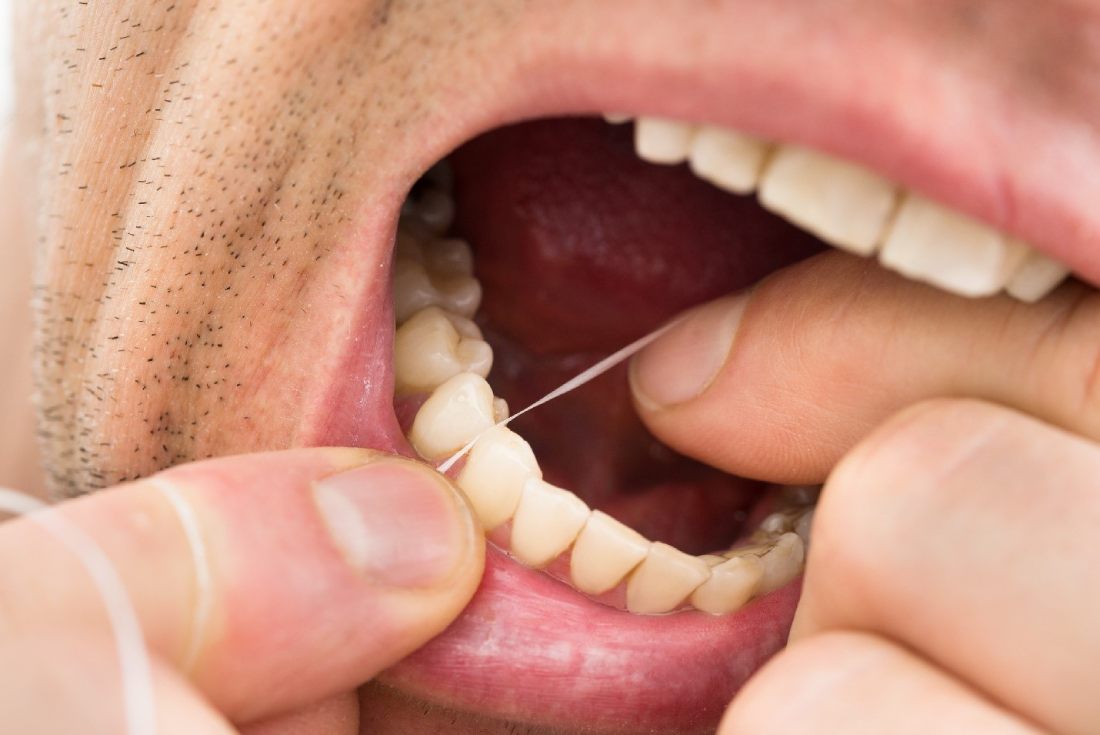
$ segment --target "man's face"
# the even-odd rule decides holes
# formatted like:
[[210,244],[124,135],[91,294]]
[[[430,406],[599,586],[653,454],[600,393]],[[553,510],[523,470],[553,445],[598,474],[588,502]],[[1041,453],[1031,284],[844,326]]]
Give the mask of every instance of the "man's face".
[[[1099,278],[1100,175],[1100,2],[1015,0],[802,0],[798,2],[602,0],[495,0],[452,2],[135,0],[111,4],[24,0],[19,55],[26,190],[38,219],[37,348],[40,422],[52,485],[59,494],[76,494],[202,457],[304,445],[356,445],[411,452],[394,400],[391,262],[395,229],[405,196],[423,171],[479,135],[521,119],[620,112],[702,122],[829,151],[1033,243],[1089,280]],[[505,729],[505,720],[572,729],[632,722],[672,733],[713,725],[717,703],[779,644],[796,592],[782,590],[737,623],[634,617],[580,598],[563,600],[556,619],[535,600],[562,597],[556,583],[500,557],[486,587],[524,594],[506,601],[482,599],[452,638],[363,695],[376,732],[435,732],[440,726]],[[489,244],[508,221],[528,248],[530,221],[493,207],[502,197],[483,196],[564,147],[616,145],[627,132],[592,123],[533,129],[468,150],[455,160],[462,233],[473,241],[499,364],[509,339],[529,357],[602,355],[687,305],[743,285],[820,247],[770,221],[759,228],[787,244],[780,261],[749,269],[723,260],[725,277],[711,281],[706,248],[656,246],[665,267],[681,268],[689,287],[638,277],[639,259],[596,259],[657,304],[642,325],[600,322],[598,305],[588,311],[601,337],[566,345],[559,337],[585,330],[574,321],[554,322],[541,304],[548,327],[500,336],[545,272]],[[499,378],[526,400],[586,363],[580,358],[536,381],[520,371]],[[680,638],[679,652],[614,649],[589,628],[600,626],[648,642]],[[680,170],[666,180],[679,194],[666,208],[680,212],[715,194]],[[720,677],[685,639],[703,634],[734,648]],[[593,299],[592,280],[569,270],[555,273],[561,284],[586,283],[577,299]],[[545,446],[554,444],[555,425],[534,428]]]

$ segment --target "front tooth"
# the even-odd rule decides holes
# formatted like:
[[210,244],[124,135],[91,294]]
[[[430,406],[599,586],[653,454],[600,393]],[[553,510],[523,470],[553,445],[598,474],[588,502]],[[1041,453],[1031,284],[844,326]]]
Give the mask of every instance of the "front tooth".
[[864,256],[874,252],[896,206],[897,188],[893,183],[859,166],[815,151],[793,146],[782,146],[771,160],[761,182],[759,200],[764,207],[777,213],[836,247]]
[[457,478],[457,484],[467,496],[486,531],[491,531],[514,516],[526,483],[530,478],[542,478],[542,472],[528,443],[518,435],[505,427],[494,427],[481,436],[471,450],[463,467]]
[[464,274],[433,274],[421,263],[411,258],[397,258],[394,264],[394,283],[393,287],[395,318],[399,325],[417,312],[429,306],[440,306],[448,311],[470,318],[476,312],[481,296],[481,286],[477,279]]
[[879,256],[881,264],[910,278],[927,282],[956,294],[971,297],[989,296],[1001,290],[1026,253],[1025,248],[1016,241],[1009,241],[1000,233],[984,224],[916,195],[909,195],[902,205]]
[[1006,291],[1015,298],[1028,303],[1033,303],[1040,300],[1052,291],[1066,279],[1070,272],[1066,266],[1038,252],[1030,249],[1018,269],[1009,280],[1006,286]]
[[660,542],[653,542],[645,559],[631,575],[627,585],[627,609],[636,614],[657,614],[669,612],[679,607],[691,593],[709,578],[710,568],[705,561]]
[[638,118],[635,127],[635,149],[638,156],[647,161],[660,164],[679,164],[687,159],[695,129],[692,125],[676,121],[649,117]]
[[613,518],[599,511],[594,511],[575,542],[571,558],[571,578],[576,588],[590,595],[599,595],[615,587],[646,557],[650,544],[642,535]]
[[696,589],[691,598],[691,603],[696,609],[713,614],[720,615],[731,613],[743,606],[754,594],[763,576],[763,564],[759,558],[752,556],[742,556],[727,560],[721,557],[722,563],[712,567],[710,578]]
[[588,506],[574,494],[537,478],[530,478],[526,482],[513,519],[511,535],[511,552],[523,563],[536,568],[545,566],[563,553],[573,542],[585,524],[590,514]]
[[776,540],[772,548],[760,555],[759,559],[763,569],[763,574],[758,586],[757,593],[763,595],[781,587],[796,577],[802,571],[804,559],[804,546],[801,538],[796,533],[786,533]]
[[740,194],[749,194],[757,187],[769,150],[769,145],[750,137],[724,128],[704,126],[698,131],[693,140],[690,153],[690,168],[696,176],[728,191]]
[[485,378],[492,367],[493,353],[491,347],[483,340],[479,329],[472,321],[449,313],[437,307],[429,307],[417,313],[402,325],[395,334],[394,353],[396,392],[404,395],[431,391],[455,375],[464,372],[474,373]]
[[493,403],[493,409],[494,423],[498,424],[506,420],[510,415],[510,411],[509,406],[506,400],[496,396]]
[[471,373],[460,373],[439,386],[423,404],[416,416],[409,434],[410,441],[419,454],[430,461],[439,461],[452,455],[493,425],[493,395],[490,386],[481,376]]
[[604,120],[610,124],[623,124],[628,122],[632,119],[632,115],[621,113],[603,113]]

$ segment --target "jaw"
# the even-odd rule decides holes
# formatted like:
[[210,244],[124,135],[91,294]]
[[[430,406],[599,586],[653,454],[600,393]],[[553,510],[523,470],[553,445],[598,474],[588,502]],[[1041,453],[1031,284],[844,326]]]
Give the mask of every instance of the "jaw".
[[[108,79],[101,99],[66,93],[23,120],[30,130],[80,119],[76,133],[52,129],[43,150],[46,270],[61,288],[40,302],[40,374],[46,442],[59,490],[86,490],[203,456],[303,445],[356,445],[412,454],[393,413],[392,328],[388,267],[400,201],[420,172],[478,133],[521,118],[618,110],[711,122],[840,154],[1034,243],[1096,283],[1100,264],[1089,248],[1100,238],[1100,120],[1095,11],[1073,3],[971,2],[940,3],[861,1],[782,3],[670,3],[645,0],[577,2],[447,4],[430,12],[344,2],[320,14],[296,7],[299,36],[276,36],[272,25],[243,22],[265,4],[220,10],[195,2],[140,60],[126,47],[130,76]],[[591,659],[560,659],[561,649],[532,647],[556,637],[578,651],[600,640],[581,636],[576,600],[542,588],[547,579],[493,562],[484,591],[454,630],[390,676],[390,683],[435,701],[532,721],[525,699],[498,696],[507,671],[478,656],[479,622],[540,612],[562,622],[537,640],[508,640],[515,654],[537,656],[553,675],[568,677],[582,664],[605,664],[611,648],[591,647]],[[782,643],[797,591],[789,588],[748,618],[678,620],[678,646],[639,678],[652,685],[671,675],[713,706]],[[651,727],[690,731],[712,725],[719,713],[680,707],[669,699],[649,698]],[[570,709],[573,693],[552,704],[564,725],[622,723],[625,714],[614,707]],[[104,101],[111,95],[131,99],[136,135],[105,157],[93,141],[118,139],[119,117]],[[597,613],[609,637],[631,625],[640,638],[652,622],[608,610]],[[704,641],[741,653],[722,672],[699,656]],[[75,36],[108,54],[114,40],[70,19]],[[538,588],[545,608],[516,603],[509,590]],[[617,696],[621,681],[591,683],[596,700]],[[59,52],[92,77],[96,67],[68,47]],[[25,74],[44,89],[52,70],[25,65]],[[440,682],[433,672],[467,663],[466,674]],[[255,91],[243,102],[236,89]]]

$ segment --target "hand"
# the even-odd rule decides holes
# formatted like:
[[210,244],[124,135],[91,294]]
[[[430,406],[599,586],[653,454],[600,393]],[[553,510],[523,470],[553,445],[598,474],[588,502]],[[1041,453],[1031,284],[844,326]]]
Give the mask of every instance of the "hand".
[[[51,511],[97,542],[117,569],[135,607],[154,660],[154,689],[158,734],[229,733],[235,724],[248,733],[359,733],[353,689],[438,634],[463,609],[480,580],[485,545],[463,500],[447,481],[422,465],[364,450],[318,449],[221,459],[177,468],[148,479],[62,504]],[[76,557],[30,517],[0,525],[0,697],[5,733],[125,733],[117,653],[100,597]]]
[[[1074,283],[1030,308],[1004,299],[965,301],[922,288],[846,256],[828,255],[776,275],[747,296],[729,298],[703,308],[640,356],[631,370],[640,412],[657,435],[672,446],[719,467],[783,482],[819,482],[828,477],[814,521],[803,593],[788,648],[772,660],[735,698],[720,733],[1086,733],[1100,732],[1100,550],[1100,412],[1100,300],[1093,291]],[[975,396],[1004,405],[965,399],[933,400],[938,396]]]

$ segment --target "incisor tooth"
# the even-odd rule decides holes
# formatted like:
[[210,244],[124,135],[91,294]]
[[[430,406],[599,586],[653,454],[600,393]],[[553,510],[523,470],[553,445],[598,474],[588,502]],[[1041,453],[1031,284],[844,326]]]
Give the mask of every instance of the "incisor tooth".
[[811,150],[793,146],[782,146],[773,157],[764,173],[760,186],[759,200],[764,207],[779,214],[834,246],[862,255],[871,255],[879,243],[896,204],[897,186],[860,166]]
[[635,124],[635,148],[637,156],[647,161],[660,164],[678,164],[684,162],[687,158],[695,130],[694,126],[686,123],[658,118],[644,117],[638,119]]
[[471,373],[460,373],[439,386],[423,404],[416,416],[409,434],[410,442],[423,457],[431,461],[439,461],[452,455],[481,433],[493,425],[493,395],[490,386],[481,376]]
[[393,287],[395,316],[397,323],[401,324],[417,312],[429,306],[440,306],[448,311],[470,318],[476,312],[481,296],[481,286],[476,278],[461,274],[432,273],[420,262],[412,258],[401,257],[394,261],[394,283]]
[[695,175],[725,190],[740,194],[750,194],[757,186],[770,148],[763,142],[737,132],[716,127],[703,126],[696,134],[692,142],[689,164]]
[[542,474],[536,459],[528,443],[521,437],[505,427],[495,427],[484,433],[472,449],[457,479],[457,484],[467,496],[486,531],[491,531],[511,518],[516,511],[526,483],[530,478],[541,478]]
[[631,575],[627,583],[627,609],[636,614],[657,614],[669,612],[679,607],[692,592],[709,578],[710,567],[702,560],[661,542],[653,542],[646,557]]
[[642,535],[601,511],[594,511],[574,544],[571,560],[571,578],[576,588],[591,595],[601,594],[613,588],[646,557],[650,544]]
[[449,313],[437,307],[429,307],[415,314],[396,331],[394,344],[395,386],[396,393],[404,395],[431,391],[458,373],[470,372],[486,378],[492,365],[493,355],[491,347],[483,340],[479,329],[472,321]]
[[927,282],[961,296],[977,297],[995,294],[1002,289],[1027,252],[1019,242],[1010,242],[1000,233],[984,224],[916,195],[909,195],[903,203],[879,255],[880,264],[911,278]]
[[760,555],[759,560],[763,568],[763,575],[758,585],[757,594],[763,595],[775,590],[794,579],[802,569],[804,560],[804,548],[802,539],[796,534],[792,532],[783,535],[776,540],[774,545],[771,549]]
[[590,514],[588,506],[574,494],[537,478],[531,478],[526,481],[513,521],[511,536],[511,553],[528,566],[539,568],[548,564],[568,549],[584,525]]
[[1067,267],[1039,252],[1030,249],[1019,267],[1006,284],[1006,291],[1015,298],[1028,303],[1033,303],[1042,299],[1065,280],[1070,272]]
[[759,558],[752,556],[742,556],[727,560],[723,558],[721,563],[711,568],[709,579],[698,587],[691,597],[691,603],[696,609],[716,615],[726,614],[736,611],[751,598],[763,576],[763,564]]

